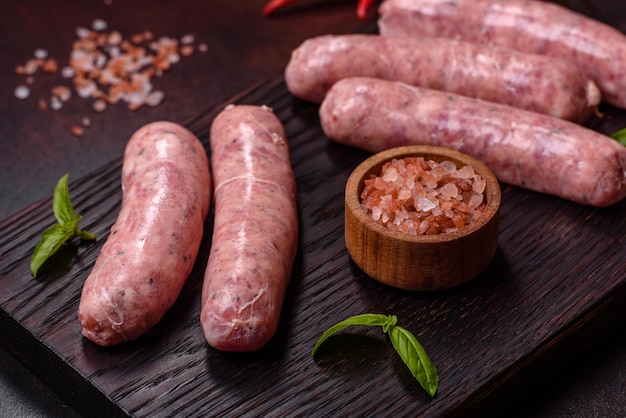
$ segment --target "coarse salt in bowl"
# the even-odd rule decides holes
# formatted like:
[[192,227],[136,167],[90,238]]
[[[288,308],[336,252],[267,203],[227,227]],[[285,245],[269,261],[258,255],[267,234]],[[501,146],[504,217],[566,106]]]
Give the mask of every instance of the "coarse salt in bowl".
[[[481,162],[463,153],[447,148],[431,146],[405,146],[391,149],[375,154],[360,164],[351,174],[346,184],[345,195],[345,240],[348,251],[355,264],[368,275],[381,282],[397,288],[415,291],[427,291],[447,289],[469,281],[481,273],[495,256],[498,243],[501,194],[499,184],[492,172]],[[415,173],[415,164],[422,164],[419,173]]]

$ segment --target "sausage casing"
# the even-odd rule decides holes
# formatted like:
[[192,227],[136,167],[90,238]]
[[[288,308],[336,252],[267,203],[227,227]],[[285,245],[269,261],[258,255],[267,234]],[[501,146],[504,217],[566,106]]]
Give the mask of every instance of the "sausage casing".
[[202,290],[202,306],[200,319],[207,342],[214,348],[224,351],[254,351],[265,345],[276,331],[297,248],[298,230],[295,177],[292,168],[288,143],[282,124],[268,106],[231,105],[218,114],[211,125],[211,161],[215,186],[214,196],[215,214],[213,237]]
[[108,346],[136,339],[156,324],[176,300],[195,262],[202,237],[204,221],[208,213],[211,199],[211,179],[206,151],[194,134],[181,126],[170,122],[154,122],[137,130],[127,144],[122,169],[123,200],[119,214],[89,276],[84,283],[78,311],[78,315],[84,336],[99,345]]
[[480,43],[485,43],[527,52],[562,58],[580,67],[599,87],[606,102],[621,108],[626,108],[626,36],[615,28],[552,2],[529,0],[385,0],[379,8],[380,16],[378,23],[380,34],[387,36],[423,36],[453,38]]
[[308,39],[293,51],[285,70],[285,81],[290,92],[301,99],[321,103],[328,89],[338,80],[349,77],[365,76],[405,82],[412,85],[451,92],[505,104],[515,107],[547,114],[580,123],[587,119],[601,100],[600,90],[580,69],[569,62],[542,55],[525,53],[511,49],[441,38],[366,35],[362,34],[324,35]]
[[488,166],[501,181],[532,190],[550,194],[582,204],[602,207],[616,203],[626,196],[626,148],[613,139],[574,123],[553,117],[467,97],[374,78],[349,78],[337,82],[329,91],[319,110],[322,128],[327,136],[337,142],[375,152],[394,147],[414,144],[435,145],[453,148],[479,159]]

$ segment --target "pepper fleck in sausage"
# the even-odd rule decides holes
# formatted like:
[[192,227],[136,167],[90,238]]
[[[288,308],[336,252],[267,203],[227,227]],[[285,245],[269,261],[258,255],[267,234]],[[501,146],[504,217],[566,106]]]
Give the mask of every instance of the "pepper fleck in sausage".
[[453,94],[411,86],[403,83],[370,78],[349,78],[337,82],[329,91],[319,110],[322,128],[328,137],[338,142],[375,152],[398,146],[416,144],[435,145],[453,148],[479,159],[488,166],[502,182],[553,195],[587,205],[603,207],[619,202],[626,194],[626,148],[611,138],[571,122],[549,116]]
[[365,76],[405,82],[412,85],[451,92],[505,104],[581,123],[587,119],[601,100],[600,90],[580,69],[569,62],[542,55],[525,53],[511,49],[441,38],[423,38],[352,34],[348,35],[324,35],[308,39],[293,51],[285,71],[285,81],[290,92],[301,99],[321,103],[329,87],[340,79],[357,76]]
[[122,169],[122,205],[117,218],[89,276],[84,283],[78,311],[78,315],[84,336],[102,347],[137,339],[155,325],[176,300],[193,266],[200,246],[204,222],[209,210],[211,195],[211,179],[206,151],[196,136],[182,126],[169,122],[154,122],[137,130],[127,144]]
[[615,28],[552,2],[528,0],[385,0],[379,8],[380,17],[378,23],[380,33],[385,36],[423,36],[453,38],[472,42],[485,43],[527,52],[562,58],[580,67],[599,87],[606,102],[621,108],[626,108],[626,36]]
[[297,248],[298,230],[296,199],[296,186],[287,139],[282,124],[269,107],[231,104],[218,115],[211,125],[211,160],[215,186],[214,196],[215,210],[214,229],[210,253],[203,284],[201,322],[207,342],[214,348],[224,351],[254,351],[265,345],[276,331]]

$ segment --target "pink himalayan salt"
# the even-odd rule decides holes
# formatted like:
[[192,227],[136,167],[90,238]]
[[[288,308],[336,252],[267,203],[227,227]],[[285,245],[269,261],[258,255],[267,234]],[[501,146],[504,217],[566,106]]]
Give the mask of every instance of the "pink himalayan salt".
[[452,161],[437,162],[419,157],[408,157],[401,159],[394,159],[384,164],[379,176],[372,174],[364,181],[365,186],[361,195],[361,206],[372,219],[392,229],[414,235],[431,235],[455,231],[471,223],[483,213],[485,206],[484,200],[485,180],[470,166],[464,166],[459,169]]

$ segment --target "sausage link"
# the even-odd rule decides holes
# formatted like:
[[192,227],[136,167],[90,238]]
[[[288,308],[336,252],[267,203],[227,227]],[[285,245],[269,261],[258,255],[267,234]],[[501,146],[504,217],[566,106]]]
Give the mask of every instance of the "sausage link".
[[373,35],[352,34],[348,35],[326,35],[308,39],[294,50],[285,71],[285,81],[290,92],[299,98],[317,103],[321,102],[330,86],[340,79],[357,76],[365,76],[405,82],[412,85],[451,92],[509,105],[581,123],[587,119],[601,100],[600,92],[596,85],[577,67],[568,62],[536,54],[529,54],[510,49],[440,38],[388,37]]
[[211,179],[206,151],[198,139],[187,129],[171,122],[154,122],[137,130],[127,144],[122,169],[122,205],[117,218],[89,276],[83,286],[78,312],[83,335],[98,345],[108,346],[136,339],[156,324],[176,300],[193,266],[200,246],[204,222],[208,213],[211,199]]
[[387,36],[422,36],[454,38],[472,42],[485,43],[527,52],[562,58],[580,67],[599,87],[606,102],[621,108],[626,108],[626,36],[615,28],[554,3],[545,1],[526,0],[387,0],[379,8],[380,17],[378,23],[380,34]]
[[403,83],[370,78],[349,78],[338,82],[329,91],[319,110],[322,128],[327,136],[337,142],[375,152],[394,147],[415,144],[436,145],[456,149],[480,160],[487,165],[502,182],[553,195],[587,205],[608,206],[622,200],[626,194],[626,148],[613,139],[571,122],[549,116],[453,94],[411,86]]
[[230,105],[219,114],[211,125],[211,160],[215,185],[215,221],[211,249],[204,279],[202,294],[201,324],[207,341],[212,347],[224,351],[254,351],[265,345],[276,331],[297,248],[298,230],[295,177],[292,168],[288,143],[283,126],[270,108],[264,106]]

